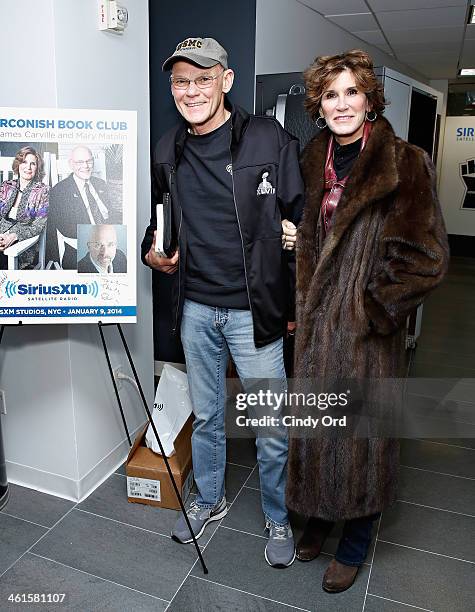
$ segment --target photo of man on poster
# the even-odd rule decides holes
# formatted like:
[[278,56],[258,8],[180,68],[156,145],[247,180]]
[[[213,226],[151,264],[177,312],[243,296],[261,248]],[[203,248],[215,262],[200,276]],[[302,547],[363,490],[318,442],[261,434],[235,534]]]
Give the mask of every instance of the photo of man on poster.
[[[82,253],[82,236],[87,233],[87,254],[77,261],[77,269],[79,273],[97,273],[106,274],[127,272],[127,260],[126,255],[122,249],[118,247],[118,231],[122,234],[123,229],[125,234],[125,227],[121,226],[107,225],[93,225],[92,227],[84,226],[80,226],[78,232],[78,259]],[[121,243],[125,244],[125,240],[121,240]]]
[[47,228],[47,239],[46,261],[57,262],[59,269],[75,269],[77,260],[76,252],[73,245],[77,235],[77,224],[91,224],[96,225],[122,223],[122,214],[116,211],[112,205],[110,187],[106,181],[94,175],[95,163],[95,156],[88,146],[77,145],[72,149],[69,156],[68,163],[71,173],[65,178],[52,187],[50,194],[49,218]]

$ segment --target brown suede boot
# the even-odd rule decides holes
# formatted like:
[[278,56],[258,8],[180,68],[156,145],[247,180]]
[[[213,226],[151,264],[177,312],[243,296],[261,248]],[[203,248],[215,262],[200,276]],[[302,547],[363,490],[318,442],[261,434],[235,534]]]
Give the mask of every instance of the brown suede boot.
[[333,522],[326,521],[316,518],[310,518],[307,523],[304,531],[296,547],[296,557],[302,561],[310,561],[316,558],[320,554],[322,547],[334,524]]
[[323,578],[322,587],[326,592],[333,593],[337,593],[342,592],[351,587],[355,580],[355,579],[360,566],[350,566],[342,564],[335,559],[333,559],[330,563]]

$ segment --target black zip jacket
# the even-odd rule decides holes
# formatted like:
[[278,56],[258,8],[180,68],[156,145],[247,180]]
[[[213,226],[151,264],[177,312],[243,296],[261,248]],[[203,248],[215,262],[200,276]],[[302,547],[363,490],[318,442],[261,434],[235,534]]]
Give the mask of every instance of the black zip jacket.
[[[288,219],[297,224],[303,211],[303,187],[298,158],[298,141],[286,132],[275,119],[250,115],[240,107],[228,106],[232,114],[231,159],[235,207],[242,243],[246,281],[254,329],[254,340],[256,347],[262,347],[283,336],[288,320],[293,320],[295,261],[294,254],[282,249],[281,238],[281,219]],[[173,230],[179,250],[179,264],[175,279],[173,295],[174,311],[174,332],[179,332],[184,299],[187,246],[186,228],[177,194],[176,168],[180,161],[187,133],[187,124],[183,122],[165,134],[157,144],[152,167],[152,216],[141,246],[142,262],[151,247],[156,226],[155,204],[162,201],[163,192],[171,193],[173,215]],[[268,173],[265,179],[262,187],[264,173]]]

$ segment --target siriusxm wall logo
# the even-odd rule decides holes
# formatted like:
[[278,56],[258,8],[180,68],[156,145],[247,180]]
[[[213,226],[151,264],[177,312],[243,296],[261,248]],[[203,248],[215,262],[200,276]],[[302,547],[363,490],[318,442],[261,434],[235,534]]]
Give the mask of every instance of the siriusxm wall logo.
[[473,127],[458,127],[460,128],[456,128],[456,137],[457,141],[475,141],[475,128]]
[[5,294],[7,298],[12,298],[18,295],[24,296],[41,295],[89,295],[97,298],[99,290],[99,284],[95,281],[89,284],[69,284],[47,285],[41,283],[37,284],[25,284],[16,282],[8,281],[5,287]]

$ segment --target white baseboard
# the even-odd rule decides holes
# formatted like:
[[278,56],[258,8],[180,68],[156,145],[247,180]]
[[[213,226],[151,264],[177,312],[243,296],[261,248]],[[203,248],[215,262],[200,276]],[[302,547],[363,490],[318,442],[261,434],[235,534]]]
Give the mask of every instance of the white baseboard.
[[[102,459],[86,474],[77,480],[58,474],[43,471],[31,466],[27,466],[12,462],[6,460],[7,476],[9,483],[15,484],[76,502],[81,502],[105,481],[127,458],[130,448],[127,438],[118,444],[107,456]],[[131,433],[132,442],[138,431],[143,428],[145,421]]]

